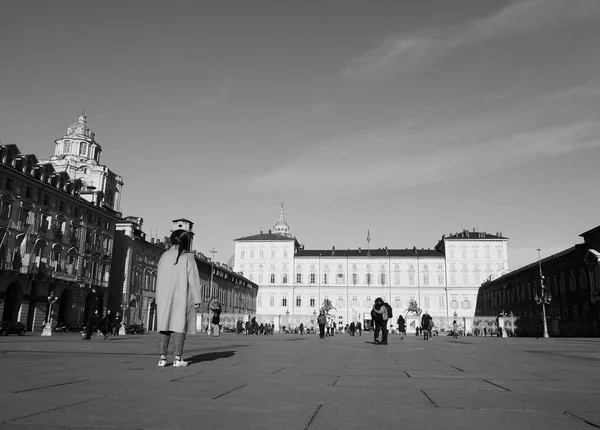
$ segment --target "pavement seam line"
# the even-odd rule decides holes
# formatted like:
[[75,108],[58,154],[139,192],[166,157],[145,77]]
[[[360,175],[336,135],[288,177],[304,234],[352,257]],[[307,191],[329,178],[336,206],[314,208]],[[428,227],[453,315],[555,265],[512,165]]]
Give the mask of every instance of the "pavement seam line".
[[600,428],[600,426],[593,423],[573,413],[566,411],[562,411],[562,414],[567,416],[572,417],[579,420],[584,422],[589,425],[595,428]]
[[184,376],[170,380],[170,382],[175,382],[180,381],[184,379],[199,375],[205,373],[205,371],[201,371],[193,374]]
[[406,371],[403,372],[407,375],[408,378],[412,378],[408,372]]
[[449,366],[461,372],[464,372],[464,370],[454,366]]
[[431,403],[434,407],[438,408],[438,406],[425,391],[421,389],[420,391],[424,394],[424,395]]
[[70,407],[77,406],[106,398],[109,396],[102,396],[99,397],[78,402],[67,405],[61,406],[47,410],[38,412],[20,417],[7,421],[6,421],[1,424],[6,424],[11,423],[28,418],[39,415],[47,413],[52,412]]
[[335,386],[338,381],[340,377],[340,375],[337,375],[335,380],[332,385],[333,386]]
[[33,388],[26,389],[22,390],[14,391],[15,394],[20,393],[33,391],[48,388],[50,388],[62,386],[73,384],[81,382],[84,382],[92,380],[91,378],[86,378],[88,379],[85,379],[73,381],[45,386]]
[[283,366],[285,367],[282,367],[270,373],[273,374],[277,373],[287,368],[287,366]]
[[502,386],[489,381],[485,379],[482,380],[487,383],[502,389],[503,390],[510,392],[511,390]]
[[304,430],[308,430],[309,428],[312,424],[317,415],[321,408],[322,408],[323,404],[320,403],[317,408],[314,412],[304,428]]
[[248,385],[248,383],[246,383],[238,387],[232,389],[215,397],[211,398],[214,400],[215,400],[224,396],[230,393],[240,389]]

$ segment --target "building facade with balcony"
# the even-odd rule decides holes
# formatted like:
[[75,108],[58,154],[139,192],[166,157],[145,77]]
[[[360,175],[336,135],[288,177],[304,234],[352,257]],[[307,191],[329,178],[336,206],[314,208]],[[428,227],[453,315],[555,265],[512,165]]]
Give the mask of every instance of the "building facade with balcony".
[[476,310],[476,315],[515,315],[517,322],[516,334],[520,335],[541,336],[543,332],[542,317],[542,305],[536,303],[536,296],[541,297],[542,275],[546,293],[550,293],[551,301],[546,305],[546,318],[550,336],[600,336],[600,226],[580,234],[584,241],[567,249],[534,262],[483,284],[479,291]]
[[110,291],[108,305],[113,313],[122,312],[124,324],[143,324],[147,330],[156,330],[156,279],[159,259],[168,247],[168,243],[158,241],[152,238],[148,241],[143,230],[143,218],[139,217],[129,216],[116,223],[115,244],[112,262],[112,271],[110,281]]
[[48,296],[53,295],[60,298],[53,312],[54,323],[58,322],[79,324],[83,317],[84,302],[88,287],[94,285],[107,295],[111,265],[115,224],[121,218],[119,213],[112,209],[84,199],[81,194],[86,188],[80,179],[73,179],[66,172],[56,171],[52,163],[39,161],[35,155],[21,153],[17,145],[0,145],[0,232],[2,239],[0,250],[0,309],[2,320],[19,321],[25,323],[28,330],[41,330],[48,313]]
[[260,285],[257,301],[257,313],[261,319],[271,323],[296,325],[311,323],[326,298],[337,308],[333,311],[339,327],[359,320],[363,325],[370,325],[370,312],[375,298],[380,297],[389,302],[397,314],[405,312],[410,301],[414,300],[422,310],[426,310],[435,318],[447,320],[454,316],[470,317],[474,315],[478,289],[484,280],[499,276],[508,270],[507,239],[501,233],[491,234],[473,231],[464,231],[443,236],[433,249],[387,249],[336,249],[307,250],[291,235],[282,207],[278,221],[269,232],[235,239],[234,269]]
[[[122,312],[124,324],[143,324],[147,331],[155,331],[157,327],[156,310],[156,283],[158,264],[161,256],[170,245],[167,236],[161,241],[152,239],[148,241],[143,230],[143,218],[130,216],[117,223],[115,235],[115,250],[113,255],[109,309]],[[234,315],[256,314],[256,300],[258,286],[236,273],[228,265],[215,262],[198,252],[194,251],[195,260],[198,268],[201,283],[203,304],[198,311],[201,326],[208,321],[210,314],[208,307],[211,300],[218,300],[221,304],[223,314]],[[183,218],[172,221],[172,231],[183,228],[193,234],[193,222]]]

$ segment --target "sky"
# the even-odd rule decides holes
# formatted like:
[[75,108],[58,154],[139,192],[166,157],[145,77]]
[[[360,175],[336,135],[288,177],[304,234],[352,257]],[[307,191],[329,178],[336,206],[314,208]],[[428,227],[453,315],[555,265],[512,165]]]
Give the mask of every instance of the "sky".
[[21,151],[49,159],[54,150],[54,140],[62,137],[83,109],[103,151],[101,161],[124,178],[122,214],[143,217],[147,236],[168,236],[172,220],[183,217],[195,222],[195,248],[207,255],[214,246],[217,261],[227,262],[234,252],[234,239],[269,230],[276,223],[282,202],[291,232],[306,249],[367,247],[367,230],[371,231],[371,248],[433,248],[443,235],[469,228],[508,236],[509,269],[535,262],[539,246],[543,258],[582,241],[578,234],[600,225],[598,192],[600,149],[600,2],[596,0],[558,0],[350,1],[136,1],[118,2],[6,0],[0,16],[0,143],[18,145]]

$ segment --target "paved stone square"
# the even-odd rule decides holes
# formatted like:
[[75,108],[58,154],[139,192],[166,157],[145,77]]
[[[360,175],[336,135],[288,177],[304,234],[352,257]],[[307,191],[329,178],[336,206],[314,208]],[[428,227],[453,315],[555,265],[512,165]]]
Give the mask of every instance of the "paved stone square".
[[391,335],[389,346],[373,345],[371,333],[356,336],[339,335],[321,340],[315,335],[238,336],[229,333],[216,338],[203,334],[188,338],[184,357],[192,362],[188,368],[157,368],[157,340],[154,334],[112,337],[105,341],[96,335],[91,341],[82,341],[77,333],[54,333],[51,338],[33,334],[0,338],[0,429],[19,429],[111,428],[118,429],[231,429],[235,428],[320,430],[389,428],[464,429],[587,429],[600,428],[600,339],[472,338],[435,337],[428,342],[411,335],[403,339]]

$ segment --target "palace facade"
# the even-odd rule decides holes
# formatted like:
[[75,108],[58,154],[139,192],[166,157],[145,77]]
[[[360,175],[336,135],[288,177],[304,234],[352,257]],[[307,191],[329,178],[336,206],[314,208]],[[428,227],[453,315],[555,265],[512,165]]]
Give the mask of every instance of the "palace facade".
[[465,231],[444,235],[432,249],[403,248],[353,249],[306,249],[290,233],[282,205],[279,219],[270,231],[235,239],[234,269],[260,285],[257,301],[257,314],[262,321],[280,324],[312,323],[325,299],[332,301],[338,326],[359,321],[365,326],[370,326],[370,312],[375,298],[382,297],[395,309],[395,314],[404,313],[410,301],[414,299],[422,310],[426,310],[437,320],[473,316],[479,288],[482,282],[498,277],[508,271],[507,238],[500,233],[490,234],[485,232]]

